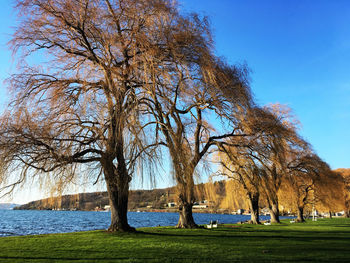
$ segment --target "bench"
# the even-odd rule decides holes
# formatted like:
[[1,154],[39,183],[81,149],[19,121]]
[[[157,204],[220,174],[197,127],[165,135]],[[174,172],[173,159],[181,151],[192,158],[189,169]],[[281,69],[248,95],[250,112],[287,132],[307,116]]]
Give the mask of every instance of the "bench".
[[266,221],[265,223],[264,221],[264,225],[271,225],[271,222],[270,221]]
[[213,221],[211,220],[209,224],[208,223],[207,228],[217,228],[218,224],[218,221],[217,220]]

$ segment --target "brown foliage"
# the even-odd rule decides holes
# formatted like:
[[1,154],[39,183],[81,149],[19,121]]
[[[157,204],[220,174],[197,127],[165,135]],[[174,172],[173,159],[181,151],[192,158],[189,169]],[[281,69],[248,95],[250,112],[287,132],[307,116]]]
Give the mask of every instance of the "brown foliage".
[[[250,92],[246,78],[247,72],[245,68],[230,66],[217,59],[212,53],[210,42],[211,37],[205,20],[201,20],[195,16],[183,24],[186,28],[186,35],[181,38],[185,52],[189,56],[184,56],[175,48],[170,47],[171,58],[167,62],[155,64],[156,68],[148,78],[155,80],[148,87],[152,98],[145,100],[149,113],[153,115],[159,143],[167,147],[169,151],[179,195],[180,213],[179,227],[195,227],[193,220],[187,220],[186,217],[192,218],[191,210],[194,200],[194,176],[200,163],[217,143],[225,138],[236,135],[236,125],[242,113],[250,106]],[[229,127],[222,125],[215,127],[211,123],[214,116],[223,122],[229,123]],[[185,209],[187,213],[182,213]]]
[[90,171],[96,181],[100,180],[102,173],[106,182],[112,209],[112,219],[111,230],[130,230],[126,217],[129,185],[137,163],[154,156],[152,137],[146,135],[149,128],[146,118],[140,117],[143,109],[142,99],[147,97],[148,85],[155,84],[155,79],[150,78],[155,69],[154,65],[171,57],[170,51],[189,58],[194,54],[188,53],[183,41],[186,37],[193,38],[196,34],[187,34],[186,27],[190,22],[178,14],[172,1],[154,0],[150,1],[138,0],[113,1],[109,0],[18,0],[17,7],[21,21],[10,44],[15,54],[21,54],[23,60],[34,54],[45,54],[46,61],[42,62],[42,67],[30,66],[20,61],[20,73],[12,76],[8,82],[14,97],[7,112],[1,117],[0,144],[0,154],[2,162],[1,182],[9,192],[18,184],[24,183],[30,177],[51,178],[53,184],[63,186],[72,182],[81,172]]

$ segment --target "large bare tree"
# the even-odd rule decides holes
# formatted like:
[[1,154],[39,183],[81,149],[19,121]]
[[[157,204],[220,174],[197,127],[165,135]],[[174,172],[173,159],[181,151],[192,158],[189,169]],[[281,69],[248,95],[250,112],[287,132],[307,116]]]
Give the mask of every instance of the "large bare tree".
[[[152,76],[155,80],[149,91],[152,95],[152,99],[145,101],[149,108],[150,113],[154,116],[157,132],[158,130],[160,143],[166,146],[169,151],[177,184],[179,208],[179,221],[177,226],[181,228],[191,228],[196,227],[192,214],[192,207],[195,200],[194,191],[194,176],[201,161],[208,154],[209,149],[225,138],[235,136],[239,136],[236,132],[237,125],[239,118],[250,105],[251,97],[247,81],[247,71],[245,67],[238,67],[230,66],[222,62],[213,55],[210,45],[210,37],[206,23],[195,16],[182,23],[187,29],[186,33],[176,38],[182,45],[176,44],[170,51],[171,59],[165,63],[157,66],[158,73]],[[183,46],[179,51],[178,46]]]
[[350,217],[350,169],[339,168],[334,171],[336,173],[342,178],[343,182],[342,190],[343,194],[344,204],[344,216],[348,218]]
[[272,222],[279,222],[278,215],[278,196],[277,194],[281,184],[283,175],[286,173],[286,157],[289,146],[292,140],[295,136],[294,130],[288,127],[283,122],[284,115],[276,111],[280,111],[282,107],[277,105],[263,108],[255,106],[250,108],[244,116],[239,128],[244,136],[231,138],[220,144],[220,150],[222,158],[222,164],[224,168],[224,174],[230,178],[235,179],[241,184],[245,191],[251,212],[251,221],[256,224],[259,223],[259,201],[260,195],[264,197],[269,208]]
[[344,207],[345,198],[343,190],[344,184],[343,178],[337,173],[331,170],[327,163],[323,163],[323,166],[319,166],[318,171],[320,172],[320,176],[319,180],[315,181],[313,196],[313,200],[315,208],[319,211],[325,211],[329,213],[330,219],[333,213],[337,211],[343,211]]
[[[154,63],[169,56],[167,41],[164,37],[179,19],[173,19],[179,16],[172,1],[160,0],[17,0],[17,7],[20,21],[10,45],[14,52],[22,59],[19,63],[20,72],[11,77],[9,86],[14,97],[10,106],[1,118],[0,141],[1,176],[2,190],[9,192],[17,185],[23,183],[31,177],[49,178],[61,185],[72,182],[79,172],[93,168],[96,181],[103,175],[109,195],[112,219],[109,231],[133,231],[127,220],[128,191],[137,160],[151,156],[152,141],[148,143],[146,139],[152,137],[147,135],[147,121],[140,113],[143,107],[140,101],[148,94],[141,90],[153,80],[149,78]],[[30,61],[39,61],[39,66],[33,63],[29,67],[25,62],[26,58]]]
[[277,104],[262,108],[256,107],[251,110],[246,118],[246,127],[255,138],[251,139],[248,145],[250,151],[249,156],[253,158],[259,170],[260,182],[260,193],[264,196],[270,211],[271,222],[279,223],[279,205],[278,194],[282,182],[282,178],[286,176],[289,153],[294,149],[303,148],[304,142],[296,133],[295,122],[290,114],[290,110],[282,105]]
[[293,202],[294,208],[297,212],[297,222],[304,222],[304,211],[306,206],[314,204],[314,195],[317,185],[319,185],[319,182],[325,179],[325,175],[330,172],[328,165],[321,160],[317,155],[313,154],[306,148],[303,152],[296,152],[291,154],[291,159],[287,166],[288,170],[287,176],[284,181],[285,186],[284,188],[286,196],[291,195]]

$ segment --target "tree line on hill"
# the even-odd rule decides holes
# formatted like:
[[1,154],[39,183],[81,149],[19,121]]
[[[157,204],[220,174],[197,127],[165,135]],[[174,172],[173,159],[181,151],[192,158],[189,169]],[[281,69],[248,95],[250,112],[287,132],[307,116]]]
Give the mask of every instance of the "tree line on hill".
[[[181,14],[176,1],[166,0],[16,0],[19,22],[9,46],[19,57],[19,73],[11,76],[8,81],[13,99],[0,118],[0,181],[3,194],[10,193],[15,187],[33,181],[52,186],[61,193],[66,186],[89,181],[105,183],[111,208],[111,220],[110,231],[134,231],[127,219],[130,181],[137,180],[136,173],[154,181],[156,167],[162,163],[164,154],[168,154],[176,184],[176,194],[179,207],[178,228],[197,228],[192,215],[192,208],[195,201],[195,177],[201,175],[211,161],[219,164],[220,168],[216,175],[238,183],[231,191],[243,191],[248,201],[254,223],[259,223],[259,202],[265,202],[270,211],[272,221],[279,222],[282,191],[292,193],[290,202],[298,212],[298,220],[302,222],[304,210],[309,203],[315,204],[336,193],[326,185],[339,183],[327,164],[314,153],[311,146],[297,133],[297,123],[287,108],[281,105],[258,106],[253,100],[249,84],[249,68],[245,65],[231,65],[215,55],[208,19],[197,14]],[[34,54],[45,54],[38,65],[23,62]]]
[[[82,193],[52,197],[30,202],[26,204],[18,206],[14,209],[23,210],[82,210],[91,211],[95,210],[99,211],[104,210],[106,206],[109,206],[108,192],[93,192],[91,193]],[[171,188],[147,190],[131,190],[129,194],[128,210],[138,210],[141,208],[153,207],[151,208],[165,208],[168,204],[176,201],[175,188]]]

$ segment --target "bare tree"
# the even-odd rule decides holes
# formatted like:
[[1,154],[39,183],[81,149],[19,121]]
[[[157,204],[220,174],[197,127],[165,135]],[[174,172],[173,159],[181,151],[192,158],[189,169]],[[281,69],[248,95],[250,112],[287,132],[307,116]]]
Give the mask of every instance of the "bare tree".
[[341,176],[343,180],[343,187],[342,185],[344,204],[343,203],[344,208],[344,216],[348,218],[350,217],[350,169],[339,168],[334,171],[336,173],[340,175],[338,176]]
[[310,150],[305,149],[304,151],[292,154],[292,160],[288,164],[288,172],[286,178],[284,182],[286,185],[284,195],[292,195],[293,202],[297,213],[297,222],[304,222],[304,210],[307,205],[313,204],[315,200],[314,195],[316,188],[324,178],[326,174],[330,171],[329,166],[320,159],[317,155],[310,153]]
[[315,182],[314,199],[315,208],[320,211],[328,212],[331,219],[333,213],[344,209],[345,198],[343,190],[344,184],[343,178],[338,174],[330,169],[330,167],[325,163],[323,167],[321,165],[320,169],[320,179]]
[[313,153],[309,145],[296,133],[295,122],[290,116],[289,109],[276,104],[264,109],[256,107],[249,110],[241,127],[247,136],[231,138],[220,145],[221,157],[221,162],[224,168],[224,174],[230,178],[237,180],[245,190],[250,208],[253,222],[257,224],[258,198],[260,194],[264,197],[269,208],[272,222],[279,222],[279,210],[280,196],[285,203],[292,202],[292,209],[297,211],[297,222],[304,222],[304,209],[308,205],[317,203],[334,208],[339,201],[335,201],[334,196],[338,200],[343,199],[331,189],[341,189],[339,185],[340,177],[336,178],[331,172],[329,166]]
[[252,152],[249,146],[249,137],[241,137],[238,142],[236,138],[224,144],[221,144],[219,148],[221,159],[221,164],[224,168],[222,174],[231,179],[235,180],[243,187],[245,194],[249,207],[251,215],[251,222],[254,224],[260,224],[259,219],[259,204],[261,181],[261,169],[259,165],[256,161],[254,157],[252,157]]
[[[170,49],[171,59],[165,63],[157,64],[158,72],[153,76],[155,85],[149,87],[153,99],[145,101],[149,108],[150,113],[154,116],[160,142],[168,148],[172,162],[179,196],[179,221],[177,226],[181,228],[192,228],[197,226],[193,220],[192,211],[194,201],[194,175],[200,162],[208,153],[210,148],[226,137],[236,136],[236,125],[241,114],[249,105],[251,99],[246,77],[247,72],[244,67],[235,67],[229,66],[215,58],[212,54],[210,43],[210,36],[207,24],[195,16],[181,23],[186,29],[185,33],[172,37],[180,43],[172,45],[176,48]],[[218,118],[216,127],[210,124],[214,118]],[[178,46],[183,47],[178,50]]]
[[291,150],[300,148],[304,145],[304,141],[299,138],[296,132],[294,121],[290,114],[290,109],[278,104],[263,108],[254,108],[249,112],[246,118],[246,129],[250,130],[250,134],[255,134],[255,138],[253,138],[249,144],[250,151],[250,155],[255,161],[259,168],[261,181],[260,189],[260,193],[264,196],[270,211],[271,222],[279,223],[279,207],[278,192],[281,186],[282,178],[287,174],[287,165],[288,155]]
[[[133,231],[127,220],[127,209],[129,185],[137,162],[152,155],[152,143],[146,140],[153,137],[147,134],[147,119],[140,115],[143,106],[140,102],[147,93],[141,91],[153,80],[148,78],[152,69],[152,63],[168,56],[168,49],[162,31],[168,32],[176,21],[172,18],[179,16],[171,0],[17,0],[17,10],[19,11],[20,23],[10,44],[15,54],[22,56],[20,73],[12,76],[9,83],[14,97],[10,107],[1,118],[0,139],[1,181],[4,191],[10,191],[17,185],[23,183],[31,177],[50,178],[63,187],[67,183],[72,182],[79,172],[93,168],[96,181],[103,175],[108,191],[111,208],[111,231]],[[40,66],[27,66],[23,59],[31,58],[32,53],[44,61]]]

